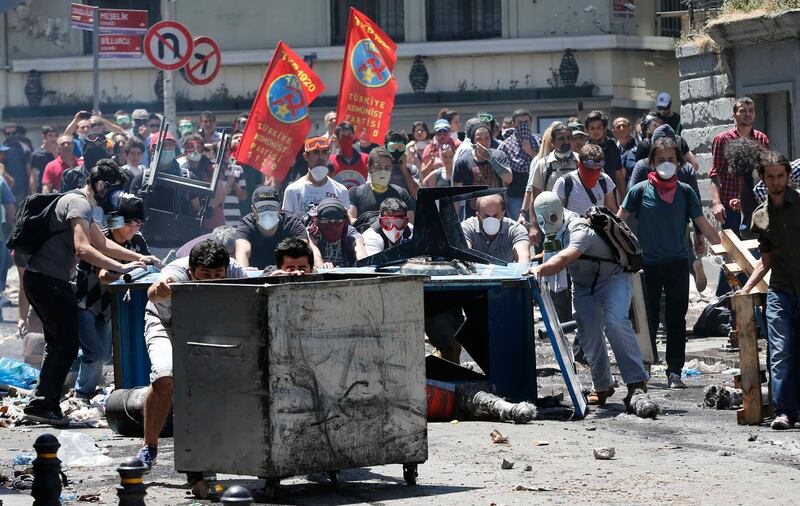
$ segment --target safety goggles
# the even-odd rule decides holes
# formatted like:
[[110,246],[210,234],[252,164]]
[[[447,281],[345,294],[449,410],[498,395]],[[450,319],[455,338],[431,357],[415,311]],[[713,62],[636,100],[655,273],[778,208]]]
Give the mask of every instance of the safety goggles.
[[404,229],[407,225],[409,221],[408,217],[379,217],[380,225],[383,229],[390,230],[394,228],[398,230]]
[[405,152],[407,146],[403,143],[395,142],[391,142],[386,144],[386,149],[390,152],[397,152],[401,153]]
[[189,142],[184,145],[184,150],[188,153],[199,151],[203,148],[202,147],[201,143],[195,142]]
[[487,123],[491,123],[494,119],[493,115],[489,113],[485,112],[480,112],[482,113],[477,113],[475,117],[482,122]]
[[321,138],[315,138],[306,140],[305,145],[305,152],[318,151],[327,151],[329,148],[329,143],[327,139]]
[[587,160],[585,161],[581,161],[582,165],[587,168],[592,169],[600,169],[604,168],[605,164],[604,160]]

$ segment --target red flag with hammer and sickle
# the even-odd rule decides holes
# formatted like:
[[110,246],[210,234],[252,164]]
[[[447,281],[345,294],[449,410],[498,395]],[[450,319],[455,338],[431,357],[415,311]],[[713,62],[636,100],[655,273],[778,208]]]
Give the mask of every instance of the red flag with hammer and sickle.
[[321,80],[299,56],[281,41],[276,48],[255,98],[235,158],[238,162],[252,166],[269,176],[274,176],[276,185],[282,181],[302,147],[311,126],[309,115],[309,105],[325,88]]
[[357,139],[365,138],[372,142],[383,145],[385,132],[389,129],[394,101],[397,90],[397,83],[392,73],[396,60],[396,44],[370,19],[355,8],[350,8],[348,28],[337,109],[337,122],[346,121],[353,124]]

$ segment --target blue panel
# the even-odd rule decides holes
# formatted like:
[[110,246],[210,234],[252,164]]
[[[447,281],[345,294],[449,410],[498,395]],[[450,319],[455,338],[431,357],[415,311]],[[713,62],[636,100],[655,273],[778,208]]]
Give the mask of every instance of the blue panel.
[[[146,287],[115,292],[112,296],[116,298],[119,314],[113,316],[114,324],[119,325],[119,345],[120,355],[119,359],[121,383],[115,388],[130,388],[149,385],[150,362],[144,339],[144,310],[147,302]],[[126,293],[130,293],[130,300],[126,301],[122,300]]]

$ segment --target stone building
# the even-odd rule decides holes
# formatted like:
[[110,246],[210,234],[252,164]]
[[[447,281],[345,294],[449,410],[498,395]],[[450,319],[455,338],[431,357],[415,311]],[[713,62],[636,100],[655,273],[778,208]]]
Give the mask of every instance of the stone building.
[[[219,43],[223,53],[221,71],[213,83],[199,88],[177,77],[178,114],[195,114],[204,109],[217,110],[224,121],[250,106],[274,47],[281,39],[307,59],[326,84],[328,90],[313,104],[312,117],[319,127],[323,113],[335,107],[349,5],[357,7],[378,22],[398,44],[398,61],[394,71],[400,85],[393,118],[395,127],[409,128],[413,119],[434,120],[433,112],[447,105],[467,114],[487,109],[500,118],[521,105],[533,110],[538,129],[554,120],[596,108],[633,117],[652,108],[658,91],[670,91],[678,108],[677,67],[674,52],[675,27],[657,15],[657,10],[676,9],[677,0],[560,0],[478,0],[467,2],[456,0],[234,0],[176,0],[176,19],[187,26],[193,35],[209,35]],[[69,28],[69,1],[23,0],[0,18],[5,35],[0,41],[3,64],[0,68],[0,104],[4,119],[34,126],[44,122],[63,123],[79,108],[89,105],[92,85],[91,33]],[[103,112],[140,107],[161,111],[156,92],[157,71],[145,58],[133,59],[106,59],[99,62]],[[100,7],[148,9],[151,24],[161,19],[166,0],[84,0]],[[415,85],[409,78],[413,67],[417,69]],[[573,54],[577,66],[572,65],[568,54]]]

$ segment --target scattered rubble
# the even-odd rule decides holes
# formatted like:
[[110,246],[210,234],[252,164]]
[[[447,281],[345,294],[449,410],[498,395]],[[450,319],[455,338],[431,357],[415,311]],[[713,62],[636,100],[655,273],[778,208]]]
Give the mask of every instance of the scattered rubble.
[[509,444],[509,439],[501,433],[496,429],[494,429],[490,434],[490,438],[491,438],[493,443],[496,444]]
[[597,448],[594,448],[593,451],[594,458],[598,460],[609,460],[615,457],[615,447],[601,447]]
[[[735,409],[741,407],[743,400],[743,390],[719,384],[717,385],[709,385],[704,390],[704,400],[703,407],[723,410]],[[762,398],[765,399],[769,398],[768,388],[762,385]]]
[[513,468],[515,463],[504,458],[503,459],[501,465],[501,469],[508,470]]

